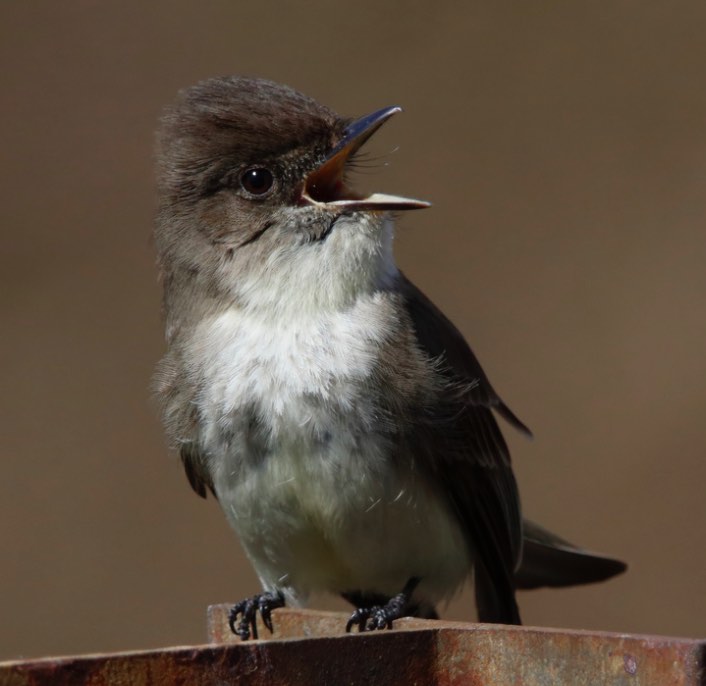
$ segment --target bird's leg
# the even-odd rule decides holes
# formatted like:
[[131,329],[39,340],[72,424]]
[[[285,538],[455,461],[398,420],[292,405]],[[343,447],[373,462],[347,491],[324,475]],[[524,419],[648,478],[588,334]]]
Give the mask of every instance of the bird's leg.
[[346,632],[350,632],[353,626],[357,626],[360,632],[385,629],[391,629],[393,621],[404,616],[411,605],[411,596],[421,579],[415,577],[409,580],[401,592],[390,599],[384,604],[367,607],[358,607],[351,615],[346,625]]
[[279,591],[267,591],[236,603],[229,612],[229,625],[231,630],[243,640],[247,640],[252,636],[253,640],[258,638],[256,620],[258,611],[265,626],[271,633],[273,629],[271,614],[272,610],[283,607],[285,603],[283,594]]

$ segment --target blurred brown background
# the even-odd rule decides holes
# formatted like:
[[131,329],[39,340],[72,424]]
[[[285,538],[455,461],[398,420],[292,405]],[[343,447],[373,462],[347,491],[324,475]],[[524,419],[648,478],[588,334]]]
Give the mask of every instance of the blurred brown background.
[[[178,89],[210,76],[231,73],[259,75],[287,83],[352,116],[395,102],[406,108],[369,147],[381,164],[359,180],[360,187],[414,195],[434,201],[433,209],[404,217],[397,233],[398,262],[466,333],[496,386],[537,435],[533,443],[509,434],[526,513],[578,543],[628,559],[631,572],[607,585],[520,595],[526,623],[697,636],[706,635],[706,501],[706,238],[706,3],[691,2],[533,3],[400,3],[359,0],[342,7],[322,1],[292,3],[198,2],[44,2],[0,4],[2,179],[0,185],[2,335],[0,534],[4,556],[0,568],[0,657],[27,656],[202,642],[206,604],[237,599],[256,590],[257,582],[214,501],[203,502],[191,492],[176,460],[168,456],[149,390],[151,368],[162,352],[159,296],[150,237],[154,202],[152,150],[156,119]],[[467,594],[445,613],[454,619],[474,617]]]

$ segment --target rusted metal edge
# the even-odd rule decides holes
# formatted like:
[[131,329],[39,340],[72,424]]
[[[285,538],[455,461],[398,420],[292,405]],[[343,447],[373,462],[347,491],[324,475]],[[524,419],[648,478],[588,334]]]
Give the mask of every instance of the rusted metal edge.
[[[395,626],[400,632],[423,631],[432,633],[435,641],[435,683],[442,684],[538,684],[570,684],[574,686],[605,684],[706,686],[706,640],[594,631],[426,620],[407,618],[396,622]],[[316,637],[342,635],[348,615],[338,613],[288,609],[276,610],[273,616],[274,635],[261,626],[260,637],[273,642]],[[239,641],[229,629],[227,619],[230,605],[209,606],[208,615],[209,639],[218,643]]]
[[227,684],[286,686],[305,684],[395,685],[492,686],[519,684],[526,686],[593,686],[604,683],[619,686],[706,686],[706,640],[687,639],[597,632],[407,619],[395,623],[400,630],[344,635],[346,614],[289,609],[274,612],[275,634],[271,640],[241,642],[231,636],[227,623],[228,605],[209,607],[209,629],[211,641],[229,640],[202,646],[0,663],[0,686],[106,686],[116,684],[160,686],[168,684],[188,684],[192,686],[213,686]]
[[431,685],[435,683],[435,639],[431,631],[405,632],[389,632],[352,637],[335,637],[281,641],[257,641],[219,646],[211,645],[97,655],[41,659],[27,662],[17,661],[0,663],[0,686],[171,686],[175,684],[193,686],[217,686],[246,684],[250,686],[283,686],[331,684],[390,686],[397,684]]
[[[673,645],[696,646],[706,646],[706,638],[690,638],[643,634],[638,634],[549,627],[522,626],[422,619],[408,617],[395,621],[395,630],[406,631],[435,630],[451,630],[463,632],[488,632],[502,634],[536,634],[542,636],[567,635],[604,640],[630,640],[641,641],[647,644],[662,643]],[[349,615],[345,613],[293,608],[281,608],[273,612],[274,633],[270,633],[258,619],[258,627],[261,639],[268,641],[342,635]],[[207,632],[209,643],[241,643],[240,639],[231,632],[228,623],[228,615],[232,606],[228,604],[210,605],[207,610]]]

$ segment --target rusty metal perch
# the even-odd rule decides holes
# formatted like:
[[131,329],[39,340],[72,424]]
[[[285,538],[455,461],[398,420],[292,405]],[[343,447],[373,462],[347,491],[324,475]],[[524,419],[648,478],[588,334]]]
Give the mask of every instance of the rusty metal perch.
[[276,611],[275,632],[270,639],[243,643],[234,638],[227,627],[228,605],[209,607],[209,645],[136,652],[56,658],[0,663],[0,686],[103,686],[120,684],[159,686],[170,684],[201,686],[236,684],[279,686],[334,684],[377,686],[405,685],[532,686],[595,686],[599,684],[634,686],[706,686],[706,640],[409,619],[395,623],[399,630],[365,634],[341,634],[347,614],[286,609]]

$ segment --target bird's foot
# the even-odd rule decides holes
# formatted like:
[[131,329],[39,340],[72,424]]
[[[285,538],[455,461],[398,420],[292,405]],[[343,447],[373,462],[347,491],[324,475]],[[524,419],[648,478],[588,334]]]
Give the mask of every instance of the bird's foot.
[[233,606],[229,613],[229,625],[231,630],[243,640],[248,640],[249,638],[258,639],[258,634],[256,620],[259,613],[265,626],[269,631],[273,632],[271,613],[273,610],[285,606],[284,597],[281,592],[266,591],[241,601]]
[[346,625],[346,633],[350,632],[353,627],[357,626],[359,632],[387,629],[392,629],[393,621],[404,616],[409,608],[412,594],[421,579],[413,578],[407,582],[403,591],[393,597],[385,605],[376,605],[369,607],[359,607],[351,615]]

